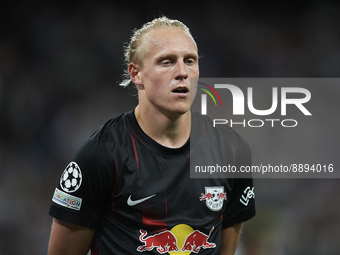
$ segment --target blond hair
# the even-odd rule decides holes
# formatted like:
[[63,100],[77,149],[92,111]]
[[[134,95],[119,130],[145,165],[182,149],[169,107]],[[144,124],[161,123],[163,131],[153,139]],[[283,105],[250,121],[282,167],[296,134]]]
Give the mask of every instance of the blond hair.
[[125,87],[129,85],[131,81],[130,76],[128,69],[130,63],[132,62],[143,66],[143,58],[145,52],[141,49],[142,47],[143,40],[146,34],[151,31],[157,29],[164,28],[181,29],[189,35],[193,40],[197,48],[196,43],[191,34],[189,29],[186,25],[181,22],[177,20],[170,19],[164,16],[162,16],[144,24],[140,29],[136,29],[134,30],[129,43],[124,47],[124,51],[125,65],[126,65],[123,76],[123,80],[119,85]]

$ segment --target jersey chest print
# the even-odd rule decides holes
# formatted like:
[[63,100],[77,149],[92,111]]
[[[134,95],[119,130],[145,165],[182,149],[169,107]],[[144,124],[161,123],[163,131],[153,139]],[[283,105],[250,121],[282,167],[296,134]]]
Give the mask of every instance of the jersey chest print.
[[216,248],[216,244],[208,241],[212,231],[215,230],[213,226],[207,235],[199,230],[195,230],[190,226],[186,224],[178,224],[170,230],[162,231],[162,232],[147,236],[148,235],[147,231],[140,229],[140,235],[139,240],[145,244],[138,247],[137,251],[141,252],[146,251],[157,250],[161,254],[168,253],[172,255],[175,254],[191,254],[191,252],[198,253],[202,249]]

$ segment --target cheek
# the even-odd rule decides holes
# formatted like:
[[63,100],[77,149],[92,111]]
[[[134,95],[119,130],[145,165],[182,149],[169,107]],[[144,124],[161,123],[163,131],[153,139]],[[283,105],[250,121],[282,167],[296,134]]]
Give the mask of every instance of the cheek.
[[146,94],[149,99],[153,98],[154,99],[160,98],[164,92],[164,89],[162,85],[162,81],[159,77],[153,76],[151,77],[146,77],[144,84],[144,89]]
[[197,67],[199,66],[195,67],[191,69],[190,68],[191,74],[191,78],[198,78],[199,76],[199,67]]
[[157,94],[166,89],[166,87],[170,85],[171,79],[169,79],[166,72],[163,73],[158,71],[147,73],[149,74],[144,77],[144,85],[146,89],[153,90],[154,93]]

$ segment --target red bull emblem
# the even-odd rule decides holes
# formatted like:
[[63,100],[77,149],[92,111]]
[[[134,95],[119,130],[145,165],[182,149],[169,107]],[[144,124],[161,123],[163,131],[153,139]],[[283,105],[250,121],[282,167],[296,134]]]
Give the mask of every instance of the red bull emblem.
[[162,254],[168,252],[174,251],[178,251],[179,249],[177,245],[177,240],[173,233],[168,230],[159,233],[148,237],[144,238],[147,234],[147,231],[141,230],[140,229],[141,236],[140,234],[139,240],[145,244],[139,247],[138,246],[137,251],[141,252],[146,251],[150,251],[156,248],[158,252]]
[[212,227],[211,231],[210,229],[209,235],[207,235],[197,230],[196,230],[189,235],[186,239],[182,248],[181,247],[181,251],[188,251],[196,253],[198,253],[202,247],[204,249],[210,248],[212,248],[216,247],[216,244],[214,243],[209,243],[208,240],[209,236],[210,238],[211,233],[214,229],[214,227]]
[[[216,244],[212,242],[208,242],[212,232],[214,229],[214,225],[211,229],[208,235],[198,230],[194,230],[193,228],[188,225],[184,224],[179,224],[174,227],[170,230],[163,231],[159,233],[147,237],[147,231],[140,229],[140,235],[139,240],[145,244],[140,246],[136,250],[140,252],[149,251],[155,249],[161,254],[168,253],[172,255],[179,253],[183,254],[198,253],[202,249],[215,248]],[[179,239],[175,236],[177,235]]]
[[224,200],[227,200],[227,196],[225,192],[224,191],[224,187],[222,186],[217,186],[215,187],[205,187],[205,194],[203,193],[201,193],[200,201],[206,201],[206,204],[209,209],[213,211],[218,211],[222,209]]

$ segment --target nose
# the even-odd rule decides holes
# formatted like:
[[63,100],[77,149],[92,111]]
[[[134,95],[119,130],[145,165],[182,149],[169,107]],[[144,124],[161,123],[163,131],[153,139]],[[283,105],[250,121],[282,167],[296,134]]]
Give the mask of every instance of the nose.
[[177,67],[176,74],[176,79],[181,80],[187,79],[188,77],[187,68],[184,62],[184,60],[180,60],[177,62],[176,69]]

